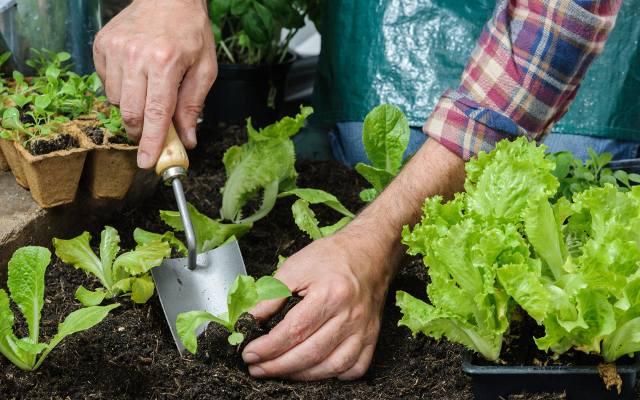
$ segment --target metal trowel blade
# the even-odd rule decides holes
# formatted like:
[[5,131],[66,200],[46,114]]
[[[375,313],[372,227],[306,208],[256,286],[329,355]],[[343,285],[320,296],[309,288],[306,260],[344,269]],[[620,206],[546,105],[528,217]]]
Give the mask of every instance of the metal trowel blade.
[[[247,274],[239,246],[236,240],[215,249],[198,255],[197,260],[197,267],[193,270],[189,270],[187,258],[167,259],[159,267],[152,269],[152,274],[162,306],[174,340],[180,353],[184,353],[185,349],[177,333],[176,326],[176,321],[178,314],[190,311],[207,311],[216,316],[227,311],[227,294],[237,276]],[[206,329],[206,324],[197,331],[198,336]]]

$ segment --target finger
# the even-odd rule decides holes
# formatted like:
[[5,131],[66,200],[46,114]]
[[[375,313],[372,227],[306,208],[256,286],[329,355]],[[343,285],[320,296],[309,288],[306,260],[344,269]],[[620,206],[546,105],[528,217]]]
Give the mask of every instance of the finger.
[[[300,270],[295,264],[292,264],[292,260],[296,256],[292,256],[280,269],[278,269],[274,277],[286,285],[290,291],[304,297],[306,286],[302,277],[296,272]],[[260,302],[255,308],[250,311],[253,316],[262,321],[267,320],[280,310],[287,300],[288,299],[277,299],[275,300],[269,300]]]
[[187,148],[191,148],[195,147],[197,141],[196,136],[196,129],[197,119],[202,109],[206,97],[212,85],[217,73],[217,66],[214,58],[207,56],[189,69],[182,82],[179,90],[174,119],[179,136]]
[[132,72],[134,69],[126,69],[130,72],[123,77],[123,83],[121,93],[120,107],[123,124],[126,130],[128,137],[135,142],[139,142],[142,132],[144,119],[145,99],[147,91],[147,78],[142,71]]
[[350,370],[359,361],[362,351],[362,339],[355,335],[348,338],[338,346],[321,362],[307,369],[289,376],[289,379],[306,381],[321,380],[335,377]]
[[[256,364],[249,365],[249,373],[255,377],[265,377],[286,376],[310,369],[322,363],[333,350],[339,345],[343,338],[341,329],[342,321],[337,318],[333,318],[323,325],[312,335],[306,340],[280,356],[272,360]],[[357,353],[350,365],[346,366],[342,372],[351,367],[357,359]]]
[[182,75],[181,71],[166,67],[168,61],[159,59],[158,61],[166,61],[156,63],[161,67],[151,69],[148,77],[147,92],[145,105],[142,135],[140,140],[137,161],[140,168],[147,169],[152,168],[156,163],[160,154],[174,113],[178,89],[178,84]]
[[304,341],[317,331],[329,318],[324,302],[312,294],[308,294],[300,303],[295,306],[286,314],[285,318],[266,335],[262,336],[248,344],[243,352],[243,359],[248,363],[266,362],[275,358],[281,355],[290,349]]
[[357,362],[348,370],[337,376],[338,380],[352,380],[357,379],[361,377],[365,374],[369,367],[371,363],[375,349],[375,344],[369,344],[363,349]]
[[93,55],[95,68],[98,75],[104,83],[106,79],[106,60],[105,55],[103,49],[103,35],[100,31],[96,36],[94,40],[93,47]]
[[106,60],[106,78],[104,83],[105,85],[105,92],[108,100],[111,104],[118,105],[120,104],[120,96],[122,84],[122,73],[121,64],[112,58]]

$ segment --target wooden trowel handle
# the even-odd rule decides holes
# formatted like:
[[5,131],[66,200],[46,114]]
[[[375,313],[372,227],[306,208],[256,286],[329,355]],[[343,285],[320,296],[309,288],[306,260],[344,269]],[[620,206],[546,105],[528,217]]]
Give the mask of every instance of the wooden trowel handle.
[[156,173],[161,176],[168,169],[172,167],[180,167],[186,170],[189,166],[189,160],[185,149],[177,134],[176,130],[173,123],[171,123],[165,141],[164,145],[156,166]]

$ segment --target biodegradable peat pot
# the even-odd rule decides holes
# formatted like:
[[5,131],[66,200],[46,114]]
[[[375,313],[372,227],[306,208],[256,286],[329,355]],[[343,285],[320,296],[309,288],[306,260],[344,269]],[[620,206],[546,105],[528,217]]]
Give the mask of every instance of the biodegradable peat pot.
[[219,64],[218,75],[214,84],[206,99],[203,112],[203,120],[206,125],[211,126],[221,122],[228,124],[244,124],[247,118],[250,116],[255,127],[263,127],[274,122],[283,114],[284,100],[287,76],[292,65],[295,60],[295,56],[291,55],[289,59],[283,63],[274,65],[259,65]]
[[[99,199],[121,199],[126,196],[133,182],[138,171],[136,158],[138,146],[121,143],[110,143],[111,135],[102,128],[95,127],[95,124],[78,122],[76,129],[78,129],[82,146],[91,149],[86,162],[83,177],[83,183],[94,198]],[[102,131],[102,144],[97,144],[87,136],[86,129],[98,129]]]
[[464,372],[471,377],[474,395],[476,400],[493,400],[524,392],[531,393],[560,393],[564,392],[569,400],[593,399],[604,400],[612,399],[619,400],[631,400],[635,399],[634,390],[636,379],[636,375],[640,370],[640,358],[630,359],[629,363],[622,363],[617,366],[617,371],[622,380],[622,389],[620,395],[615,389],[607,390],[596,366],[520,366],[498,365],[480,365],[474,362],[472,353],[467,352],[464,358],[462,367]]
[[8,166],[13,174],[15,178],[17,183],[24,188],[28,189],[28,185],[26,177],[23,169],[22,162],[15,145],[13,141],[8,140],[4,139],[0,139],[0,149],[5,159]]
[[[35,201],[43,208],[49,208],[73,202],[75,198],[88,149],[81,147],[54,151],[46,154],[35,156],[23,147],[21,143],[15,142],[13,144],[17,152],[30,191]],[[64,132],[78,139],[72,131]]]
[[10,168],[6,159],[1,149],[0,150],[0,172],[4,172],[10,170]]

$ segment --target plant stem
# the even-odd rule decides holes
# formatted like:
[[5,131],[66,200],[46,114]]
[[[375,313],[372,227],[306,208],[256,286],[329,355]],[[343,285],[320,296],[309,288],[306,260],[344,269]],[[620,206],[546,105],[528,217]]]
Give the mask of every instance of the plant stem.
[[278,63],[282,63],[284,60],[288,52],[290,42],[295,35],[299,30],[299,28],[294,30],[290,30],[281,49],[280,59],[279,57]]
[[227,56],[231,62],[235,64],[235,59],[232,54],[227,47],[224,41],[222,39],[220,42],[220,46]]

